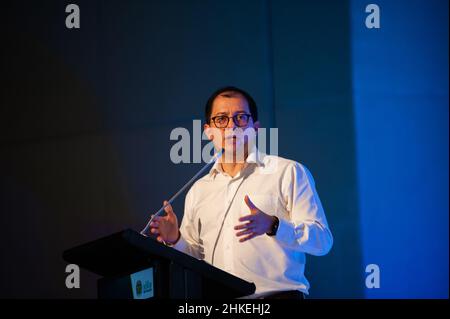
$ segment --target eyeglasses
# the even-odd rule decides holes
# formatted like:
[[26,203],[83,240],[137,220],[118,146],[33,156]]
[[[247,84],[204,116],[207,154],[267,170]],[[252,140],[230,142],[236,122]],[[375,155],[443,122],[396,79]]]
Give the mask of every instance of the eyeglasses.
[[230,118],[232,118],[237,127],[244,127],[248,125],[251,114],[240,113],[242,114],[237,114],[231,117],[230,117],[223,115],[216,116],[211,118],[211,119],[217,128],[225,128],[228,126]]

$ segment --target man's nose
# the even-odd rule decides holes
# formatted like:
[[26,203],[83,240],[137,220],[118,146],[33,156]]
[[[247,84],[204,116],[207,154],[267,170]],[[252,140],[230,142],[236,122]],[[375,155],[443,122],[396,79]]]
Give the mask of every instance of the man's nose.
[[233,118],[229,118],[229,122],[228,123],[227,128],[235,129],[237,126],[235,123],[234,119]]

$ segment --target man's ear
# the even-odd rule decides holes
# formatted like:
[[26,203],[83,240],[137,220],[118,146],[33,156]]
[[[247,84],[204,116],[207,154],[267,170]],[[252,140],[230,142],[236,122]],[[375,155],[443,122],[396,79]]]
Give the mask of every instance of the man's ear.
[[211,131],[210,125],[205,123],[204,126],[204,132],[206,136],[207,136],[209,140],[213,140],[214,137]]
[[256,133],[257,133],[259,128],[260,128],[260,123],[261,122],[257,121],[255,122],[254,122],[253,126]]

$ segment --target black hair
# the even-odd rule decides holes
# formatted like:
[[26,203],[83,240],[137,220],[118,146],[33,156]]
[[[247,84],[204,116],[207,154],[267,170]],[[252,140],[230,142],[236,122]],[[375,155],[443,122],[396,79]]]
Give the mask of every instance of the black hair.
[[249,107],[250,113],[252,116],[253,122],[257,122],[258,118],[257,106],[254,100],[250,95],[250,94],[243,90],[239,88],[231,86],[227,86],[219,89],[214,92],[209,98],[206,103],[205,108],[205,119],[206,123],[210,123],[210,118],[211,116],[213,103],[216,97],[220,95],[228,97],[232,97],[233,96],[224,95],[221,93],[229,92],[233,93],[237,93],[243,96],[247,101]]

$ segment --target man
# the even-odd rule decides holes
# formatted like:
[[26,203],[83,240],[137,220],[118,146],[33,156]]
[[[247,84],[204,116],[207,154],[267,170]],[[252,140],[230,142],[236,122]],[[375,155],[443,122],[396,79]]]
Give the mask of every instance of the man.
[[[309,284],[304,275],[305,261],[305,252],[317,256],[326,254],[331,248],[333,241],[320,200],[316,192],[313,179],[308,170],[299,163],[276,156],[267,155],[250,146],[252,139],[245,135],[233,134],[238,129],[251,129],[257,132],[259,125],[256,105],[252,97],[243,90],[233,87],[227,87],[214,92],[206,104],[205,112],[206,122],[204,126],[206,135],[213,140],[216,150],[223,148],[225,152],[215,163],[209,173],[194,184],[186,196],[184,217],[179,230],[177,218],[170,205],[166,207],[166,216],[157,216],[150,225],[151,232],[157,236],[157,240],[209,263],[247,281],[256,283],[256,295],[277,298],[303,298],[303,293],[308,293]],[[238,160],[238,151],[243,149],[243,160]]]

